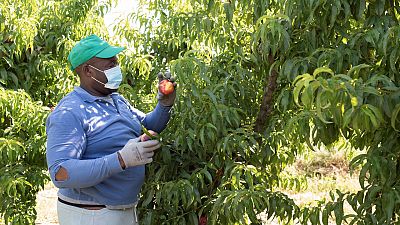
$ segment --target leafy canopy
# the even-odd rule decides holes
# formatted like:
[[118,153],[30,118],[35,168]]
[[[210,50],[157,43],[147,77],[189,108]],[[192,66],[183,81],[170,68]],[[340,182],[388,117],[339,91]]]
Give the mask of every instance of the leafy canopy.
[[[266,210],[268,218],[277,217],[284,223],[327,224],[329,217],[333,217],[337,224],[393,224],[399,221],[399,187],[398,180],[400,91],[399,86],[399,2],[391,0],[232,0],[226,1],[204,0],[140,0],[138,11],[117,21],[112,41],[129,47],[119,58],[124,73],[124,83],[120,90],[137,108],[149,112],[156,103],[156,73],[169,68],[178,81],[178,97],[168,129],[162,133],[163,147],[156,153],[155,162],[147,167],[147,177],[139,204],[141,224],[196,224],[207,219],[210,224],[259,224],[258,213]],[[6,0],[0,7],[0,55],[0,82],[4,105],[1,109],[2,154],[10,159],[0,169],[7,171],[0,184],[1,196],[2,202],[12,201],[9,193],[27,201],[21,208],[0,208],[7,222],[16,224],[31,223],[34,217],[34,195],[46,179],[44,161],[44,118],[48,112],[43,106],[53,106],[76,85],[76,78],[68,69],[66,58],[74,42],[94,32],[107,39],[102,18],[113,2],[81,1]],[[331,192],[331,199],[316,203],[317,207],[299,207],[286,195],[277,191],[281,187],[300,189],[305,185],[302,179],[282,172],[305,149],[334,144],[340,139],[357,148],[366,149],[366,153],[355,157],[350,164],[354,167],[362,167],[359,175],[361,190],[356,193],[343,193],[339,190]],[[21,129],[18,121],[40,121],[27,132]],[[33,139],[37,150],[34,160],[27,156]],[[347,201],[356,213],[346,216],[342,207]],[[26,106],[24,115],[8,102]],[[25,166],[23,170],[15,168],[16,162]],[[30,98],[22,91],[11,91],[23,88]],[[32,170],[38,179],[32,180]]]

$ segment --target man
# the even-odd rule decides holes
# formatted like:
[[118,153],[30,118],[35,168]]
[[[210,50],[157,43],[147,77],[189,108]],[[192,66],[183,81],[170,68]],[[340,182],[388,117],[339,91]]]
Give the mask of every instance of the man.
[[[116,55],[125,48],[111,46],[105,41],[94,35],[90,35],[76,44],[71,51],[68,57],[72,69],[79,75],[80,85],[62,99],[46,121],[47,143],[47,161],[52,181],[59,188],[57,208],[60,225],[137,225],[136,206],[140,189],[144,181],[145,171],[145,164],[152,162],[153,151],[160,147],[160,143],[156,140],[141,142],[139,138],[142,132],[142,125],[148,129],[159,133],[165,128],[170,116],[169,112],[174,102],[176,95],[175,91],[168,95],[158,94],[158,104],[151,113],[145,114],[134,108],[120,95],[116,92],[122,80],[122,76]],[[161,82],[164,77],[159,77]]]

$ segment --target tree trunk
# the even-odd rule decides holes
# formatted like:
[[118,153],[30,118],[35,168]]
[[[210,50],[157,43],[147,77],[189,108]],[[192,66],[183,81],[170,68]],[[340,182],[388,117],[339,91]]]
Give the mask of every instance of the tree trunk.
[[[255,123],[254,131],[260,133],[262,132],[265,126],[265,124],[268,118],[272,111],[273,105],[273,95],[277,87],[277,81],[278,73],[274,68],[271,70],[271,74],[269,74],[268,81],[267,85],[265,86],[264,91],[262,102],[260,108],[260,110]],[[271,66],[272,66],[275,61],[273,56],[271,53],[268,57],[268,61]]]

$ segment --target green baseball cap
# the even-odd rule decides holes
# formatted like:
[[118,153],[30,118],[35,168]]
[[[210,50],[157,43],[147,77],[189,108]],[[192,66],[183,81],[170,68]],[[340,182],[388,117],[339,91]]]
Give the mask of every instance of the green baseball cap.
[[112,46],[105,41],[100,38],[96,35],[92,35],[88,36],[81,40],[74,46],[69,54],[68,59],[71,65],[70,70],[74,70],[80,65],[84,63],[90,59],[94,57],[103,58],[109,58],[113,57],[126,48],[124,47]]

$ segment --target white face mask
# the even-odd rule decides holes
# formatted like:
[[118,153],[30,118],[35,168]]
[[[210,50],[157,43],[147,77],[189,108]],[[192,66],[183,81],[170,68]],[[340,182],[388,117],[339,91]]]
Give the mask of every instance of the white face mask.
[[119,66],[116,66],[107,70],[105,70],[103,71],[91,65],[88,65],[96,70],[102,72],[106,75],[107,81],[107,83],[104,83],[98,80],[93,77],[91,78],[98,82],[104,85],[105,88],[112,89],[118,89],[122,81],[122,74],[121,70]]

